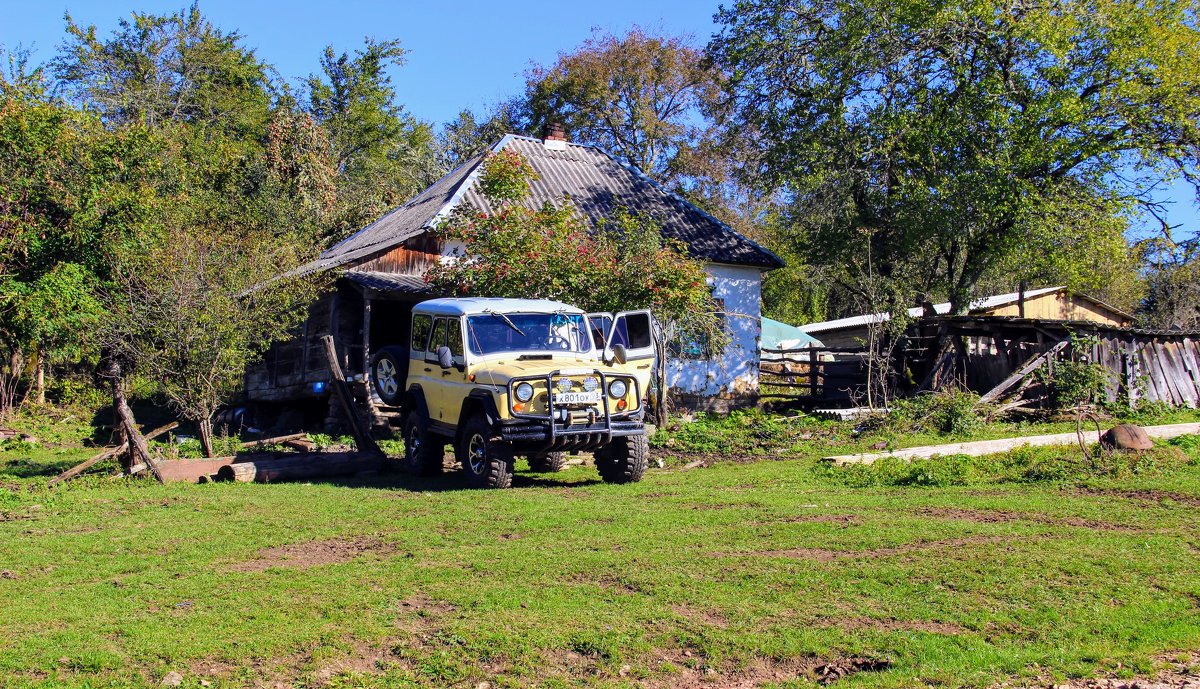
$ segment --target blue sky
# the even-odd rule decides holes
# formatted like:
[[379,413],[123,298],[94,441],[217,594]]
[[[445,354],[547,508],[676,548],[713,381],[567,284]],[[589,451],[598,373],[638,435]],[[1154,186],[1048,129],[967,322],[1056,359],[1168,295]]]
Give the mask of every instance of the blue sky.
[[[637,25],[696,35],[697,42],[703,44],[712,32],[712,17],[719,4],[686,0],[605,0],[601,2],[534,2],[530,0],[437,2],[343,0],[335,3],[300,0],[285,3],[250,0],[201,0],[201,11],[222,30],[238,30],[261,59],[275,66],[289,81],[318,70],[320,53],[327,44],[341,52],[360,47],[365,36],[381,39],[398,38],[409,52],[407,65],[395,71],[394,78],[402,102],[417,117],[439,123],[452,119],[462,107],[481,109],[521,90],[523,73],[533,61],[549,64],[560,51],[568,51],[590,35],[592,27],[618,32]],[[82,1],[78,0],[0,0],[0,44],[10,49],[20,44],[36,47],[35,58],[50,59],[63,36],[63,13],[69,10],[78,24],[93,24],[105,35],[133,10],[165,14],[186,6],[191,0]]]
[[[593,28],[620,33],[634,25],[692,35],[702,45],[715,30],[711,20],[721,0],[612,0],[537,2],[530,0],[436,2],[343,0],[335,3],[300,0],[285,3],[253,0],[201,0],[203,14],[223,29],[239,31],[261,59],[275,66],[283,77],[293,80],[318,70],[320,53],[327,44],[339,51],[353,51],[367,35],[379,39],[398,38],[409,52],[408,64],[393,73],[401,102],[416,116],[438,124],[449,120],[465,107],[480,111],[523,88],[522,73],[534,63],[550,63],[560,51],[568,51],[590,35]],[[166,14],[186,6],[190,0],[0,0],[0,45],[10,49],[22,45],[35,48],[35,60],[49,60],[63,36],[63,13],[69,10],[79,24],[93,24],[105,35],[133,10]],[[1179,183],[1164,195],[1173,202],[1168,211],[1170,222],[1184,224],[1178,236],[1192,235],[1200,224],[1191,189]]]

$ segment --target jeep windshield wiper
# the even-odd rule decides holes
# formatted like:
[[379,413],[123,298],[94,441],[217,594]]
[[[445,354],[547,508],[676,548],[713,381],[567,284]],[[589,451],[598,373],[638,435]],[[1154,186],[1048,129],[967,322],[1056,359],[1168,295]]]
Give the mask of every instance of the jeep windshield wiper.
[[486,310],[484,313],[498,318],[524,338],[527,335],[518,327],[505,314],[491,310]]

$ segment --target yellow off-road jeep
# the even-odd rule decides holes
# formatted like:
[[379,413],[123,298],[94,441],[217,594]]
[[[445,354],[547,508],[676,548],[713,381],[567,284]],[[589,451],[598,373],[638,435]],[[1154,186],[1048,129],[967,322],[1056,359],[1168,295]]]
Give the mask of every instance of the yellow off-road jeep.
[[644,401],[655,357],[651,315],[648,310],[592,315],[563,303],[545,300],[462,298],[430,300],[414,306],[409,346],[387,347],[373,357],[370,372],[375,392],[385,403],[400,406],[404,413],[405,469],[422,475],[440,472],[445,445],[452,443],[467,480],[473,487],[510,487],[515,456],[525,455],[534,471],[561,470],[568,452],[592,451],[600,474],[607,483],[640,481],[649,461],[644,422]]

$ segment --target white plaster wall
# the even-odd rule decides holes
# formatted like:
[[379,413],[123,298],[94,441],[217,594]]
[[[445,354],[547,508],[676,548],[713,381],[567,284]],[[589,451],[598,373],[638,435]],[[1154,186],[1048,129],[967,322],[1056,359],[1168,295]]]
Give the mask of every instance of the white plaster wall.
[[705,269],[712,279],[713,297],[724,300],[731,343],[721,356],[706,360],[669,359],[667,363],[667,379],[669,388],[674,392],[705,396],[758,394],[759,339],[761,334],[761,270],[752,267],[717,264],[706,264]]

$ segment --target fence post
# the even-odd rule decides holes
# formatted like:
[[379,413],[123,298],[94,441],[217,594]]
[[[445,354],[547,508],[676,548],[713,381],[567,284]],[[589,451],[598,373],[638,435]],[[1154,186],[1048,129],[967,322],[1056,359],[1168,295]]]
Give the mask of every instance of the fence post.
[[809,346],[809,353],[810,395],[815,399],[818,395],[818,376],[817,347],[811,343]]

